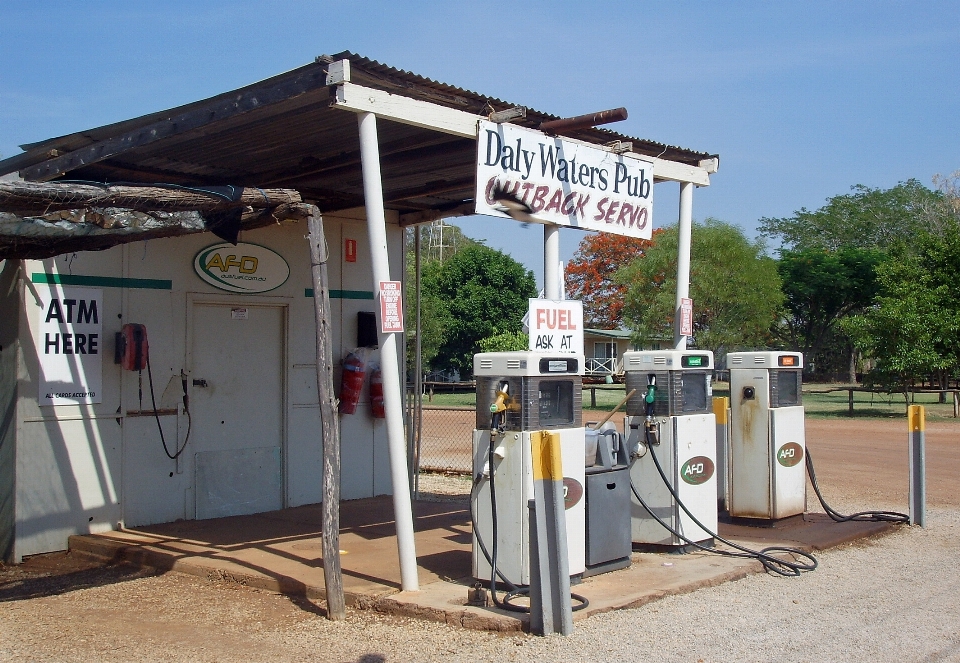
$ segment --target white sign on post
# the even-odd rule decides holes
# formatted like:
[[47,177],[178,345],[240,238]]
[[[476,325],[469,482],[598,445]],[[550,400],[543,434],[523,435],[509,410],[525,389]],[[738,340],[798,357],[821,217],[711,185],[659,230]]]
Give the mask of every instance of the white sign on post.
[[479,124],[477,165],[476,212],[484,215],[508,217],[493,197],[494,188],[501,187],[530,207],[534,221],[650,239],[652,232],[653,172],[652,163],[510,124],[498,124],[481,120]]
[[680,317],[680,328],[679,332],[681,336],[693,336],[693,300],[689,298],[681,298]]
[[102,402],[102,289],[65,288],[55,285],[43,286],[38,284],[37,291],[41,299],[40,321],[38,327],[37,347],[40,366],[39,393],[39,405],[76,405]]
[[584,340],[583,333],[583,312],[582,303],[578,300],[564,300],[558,301],[539,299],[529,299],[529,350],[568,353],[583,353]]
[[401,281],[381,281],[379,285],[379,294],[381,313],[381,333],[402,333],[404,329],[402,304]]

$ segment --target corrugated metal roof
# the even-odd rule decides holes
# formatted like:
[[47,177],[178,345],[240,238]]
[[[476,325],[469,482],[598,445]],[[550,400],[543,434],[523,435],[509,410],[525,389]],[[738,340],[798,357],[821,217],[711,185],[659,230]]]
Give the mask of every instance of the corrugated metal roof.
[[[294,188],[325,211],[360,206],[363,200],[357,120],[352,113],[330,108],[333,92],[324,82],[328,63],[349,58],[352,82],[479,115],[519,105],[421,77],[346,51],[245,87],[179,107],[25,146],[25,153],[0,162],[0,175],[18,170],[27,179],[45,179],[43,173],[57,164],[68,163],[59,179],[221,185]],[[385,202],[388,208],[409,212],[454,207],[474,197],[476,141],[381,119],[378,123]],[[635,152],[692,165],[714,155],[670,146],[593,127],[564,135],[598,145],[615,140],[631,141]],[[517,124],[532,127],[557,116],[531,109]]]
[[[523,105],[484,95],[429,79],[408,71],[395,69],[379,62],[346,51],[333,56],[320,56],[318,60],[327,58],[331,61],[351,59],[351,67],[357,67],[366,72],[376,72],[381,82],[389,82],[398,87],[390,92],[403,94],[403,87],[410,86],[429,87],[438,94],[432,101],[444,105],[481,114],[487,104],[498,110]],[[649,156],[653,156],[697,166],[701,160],[711,158],[717,155],[638,138],[600,127],[564,135],[597,144],[608,143],[617,140],[634,142],[634,151]],[[517,125],[535,128],[543,121],[557,119],[561,117],[527,107],[527,118],[514,121]]]
[[632,336],[632,331],[619,329],[613,330],[605,330],[584,328],[584,336],[590,336],[611,338],[624,339],[628,339]]

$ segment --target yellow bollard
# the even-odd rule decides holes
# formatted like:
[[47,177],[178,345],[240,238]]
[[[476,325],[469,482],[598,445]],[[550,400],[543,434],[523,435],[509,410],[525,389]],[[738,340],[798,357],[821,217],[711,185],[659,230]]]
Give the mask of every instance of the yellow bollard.
[[925,408],[921,405],[910,405],[908,409],[909,453],[910,479],[909,484],[909,509],[910,523],[925,527]]

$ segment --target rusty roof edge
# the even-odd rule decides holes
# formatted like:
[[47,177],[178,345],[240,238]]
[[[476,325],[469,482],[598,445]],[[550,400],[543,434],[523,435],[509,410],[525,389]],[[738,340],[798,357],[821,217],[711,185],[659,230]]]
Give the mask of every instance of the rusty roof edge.
[[[521,105],[437,81],[406,70],[402,70],[348,51],[333,55],[318,56],[317,61],[325,64],[344,59],[350,60],[352,75],[360,74],[358,83],[379,83],[389,85],[402,96],[416,96],[416,92],[424,93],[423,87],[431,88],[427,95],[437,96],[437,89],[442,90],[452,97],[473,97],[473,112],[479,112],[487,103],[505,108]],[[632,141],[636,144],[633,151],[648,156],[653,156],[697,166],[705,159],[719,158],[719,155],[667,144],[621,133],[602,126],[571,133],[570,137],[594,143],[609,142],[616,140]],[[540,122],[561,117],[527,106],[528,115],[525,121],[515,121],[518,125],[536,129]],[[464,105],[443,102],[442,98],[436,98],[437,102],[453,108],[463,109]]]
[[[274,84],[288,77],[295,77],[314,67],[325,67],[331,62],[343,59],[350,60],[352,69],[359,81],[388,91],[479,114],[487,104],[508,108],[516,104],[430,79],[408,71],[397,69],[348,51],[329,56],[319,56],[313,62],[239,88],[183,105],[110,124],[20,146],[25,152],[0,161],[0,176],[18,171],[110,138],[120,133],[127,132],[209,104],[247,92],[259,86]],[[569,137],[597,144],[618,140],[633,141],[634,152],[696,166],[704,159],[718,158],[718,155],[668,145],[620,133],[604,128],[597,127],[572,133]],[[541,121],[560,117],[528,107],[528,117],[520,125],[536,129]]]

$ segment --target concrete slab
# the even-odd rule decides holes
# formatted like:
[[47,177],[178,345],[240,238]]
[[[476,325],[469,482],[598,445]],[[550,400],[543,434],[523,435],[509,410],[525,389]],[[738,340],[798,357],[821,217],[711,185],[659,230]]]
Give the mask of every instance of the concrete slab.
[[[112,561],[125,561],[160,569],[228,579],[248,586],[317,599],[325,598],[319,504],[254,515],[169,523],[70,538],[70,550]],[[340,543],[344,590],[349,604],[363,608],[379,597],[400,591],[400,575],[391,498],[373,498],[342,502]],[[460,503],[419,502],[416,508],[416,536],[420,584],[426,585],[444,578],[460,577],[470,572],[470,539],[469,514]]]
[[[528,628],[526,615],[494,608],[466,606],[467,590],[473,583],[470,574],[470,525],[468,508],[464,502],[418,502],[415,506],[420,593],[400,592],[400,577],[391,497],[381,497],[341,503],[341,559],[344,587],[348,605],[445,622],[468,628],[512,632]],[[320,505],[252,515],[197,521],[185,521],[70,538],[70,550],[106,560],[125,561],[156,568],[233,581],[248,586],[315,599],[324,599],[323,564],[321,553]],[[577,620],[605,611],[640,606],[668,595],[689,592],[763,571],[758,561],[699,552],[690,554],[634,553],[631,567],[587,579],[572,589],[589,600],[589,607],[574,614]],[[807,514],[768,528],[721,524],[720,535],[753,548],[784,544],[812,552],[893,530],[897,525],[886,523],[834,523],[824,514]]]

